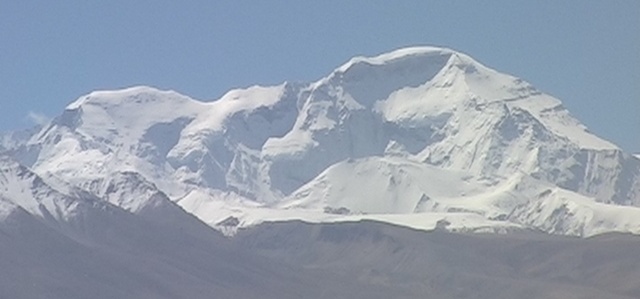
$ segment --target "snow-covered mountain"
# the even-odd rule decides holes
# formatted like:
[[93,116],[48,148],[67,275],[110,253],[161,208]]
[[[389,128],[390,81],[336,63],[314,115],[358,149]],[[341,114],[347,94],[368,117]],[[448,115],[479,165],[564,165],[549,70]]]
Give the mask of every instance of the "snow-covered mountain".
[[175,209],[174,203],[216,228],[223,220],[234,216],[242,227],[269,220],[300,219],[319,222],[375,219],[426,229],[441,227],[453,230],[496,231],[531,228],[554,233],[586,236],[607,231],[640,232],[640,160],[605,140],[592,134],[555,99],[520,79],[491,69],[461,53],[445,48],[417,47],[402,49],[374,57],[355,57],[316,82],[232,90],[213,102],[201,102],[172,91],[162,91],[149,87],[136,87],[115,91],[96,91],[82,97],[67,106],[62,114],[40,129],[3,136],[0,148],[43,178],[54,178],[134,213],[159,204]]

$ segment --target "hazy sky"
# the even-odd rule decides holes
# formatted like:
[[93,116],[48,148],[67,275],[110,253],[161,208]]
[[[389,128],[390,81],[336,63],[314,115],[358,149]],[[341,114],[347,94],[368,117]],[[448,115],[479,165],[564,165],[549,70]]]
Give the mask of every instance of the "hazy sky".
[[410,45],[433,45],[449,47],[466,53],[492,68],[521,77],[540,89],[561,99],[567,108],[592,131],[630,151],[640,151],[640,1],[374,1],[370,0],[276,1],[35,1],[0,1],[0,131],[24,128],[60,114],[66,105],[80,96],[96,89],[114,89],[136,85],[148,85],[164,89],[172,89],[200,100],[215,100],[231,88],[280,83],[284,81],[309,81],[319,79],[354,55],[373,55]]

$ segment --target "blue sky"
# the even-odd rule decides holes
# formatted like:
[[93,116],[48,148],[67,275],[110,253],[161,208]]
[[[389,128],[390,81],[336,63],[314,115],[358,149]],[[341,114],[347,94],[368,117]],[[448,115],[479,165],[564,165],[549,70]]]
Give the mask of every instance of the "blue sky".
[[0,1],[0,131],[25,128],[38,121],[58,115],[69,102],[93,90],[114,89],[136,85],[146,85],[175,90],[200,100],[214,100],[230,89],[258,84],[278,84],[284,81],[309,81],[319,79],[354,55],[373,55],[409,45],[435,45],[449,47],[466,53],[492,68],[521,77],[540,89],[561,99],[567,108],[592,131],[630,151],[640,152],[640,5],[640,1],[377,1],[196,1],[22,1]]

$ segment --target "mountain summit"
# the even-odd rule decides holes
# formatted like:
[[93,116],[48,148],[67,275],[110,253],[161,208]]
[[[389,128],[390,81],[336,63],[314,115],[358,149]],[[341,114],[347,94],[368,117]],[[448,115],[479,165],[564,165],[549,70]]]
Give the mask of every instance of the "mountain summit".
[[325,77],[310,83],[286,83],[276,86],[232,90],[214,102],[201,102],[177,93],[144,87],[90,93],[67,106],[62,114],[38,130],[2,138],[1,149],[42,177],[53,177],[112,202],[142,209],[148,197],[138,204],[121,192],[111,196],[104,183],[131,176],[144,183],[144,191],[127,189],[133,194],[161,194],[215,228],[232,216],[241,227],[271,220],[299,219],[322,222],[374,219],[425,229],[439,228],[470,231],[501,231],[517,229],[536,229],[551,233],[587,236],[608,231],[640,232],[640,160],[592,133],[566,110],[559,101],[518,78],[495,71],[460,52],[436,47],[411,47],[376,56],[353,58]]

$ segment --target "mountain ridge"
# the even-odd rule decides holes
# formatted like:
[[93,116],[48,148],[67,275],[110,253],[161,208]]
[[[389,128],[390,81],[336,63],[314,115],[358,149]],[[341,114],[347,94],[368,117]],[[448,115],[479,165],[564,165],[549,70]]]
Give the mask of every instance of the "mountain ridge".
[[[382,219],[424,216],[427,230],[440,220],[455,221],[450,227],[465,227],[464,220],[479,217],[487,221],[503,221],[501,225],[530,227],[553,233],[589,236],[602,230],[593,223],[598,217],[569,218],[565,229],[554,229],[536,210],[564,211],[566,202],[579,204],[581,210],[599,211],[602,204],[619,206],[633,216],[640,205],[640,161],[609,142],[593,135],[563,107],[560,101],[539,91],[521,79],[492,70],[465,54],[444,48],[414,46],[371,57],[354,57],[325,77],[310,83],[288,83],[267,87],[255,86],[242,90],[232,90],[214,102],[201,102],[171,91],[162,91],[149,87],[134,87],[117,91],[93,92],[69,104],[63,113],[37,132],[14,138],[3,138],[1,148],[44,177],[50,174],[79,187],[98,180],[107,181],[121,173],[134,173],[154,185],[172,201],[210,225],[232,216],[241,219],[240,225],[251,225],[266,219],[288,218],[335,222],[339,217],[323,212],[344,209]],[[425,164],[431,177],[451,177],[447,173],[464,173],[462,182],[476,186],[472,193],[429,195],[431,186],[419,192],[409,191],[417,185],[428,186],[429,178],[412,171],[405,179],[409,185],[391,186],[386,173],[395,164],[378,164],[360,177],[358,171],[377,158],[407,161],[397,165]],[[388,208],[363,211],[371,202],[340,182],[352,178],[379,177],[371,183],[373,187],[390,186],[378,193],[389,197],[374,199]],[[640,223],[623,221],[616,226],[616,213],[605,215],[604,222],[614,224],[604,229],[640,233]],[[412,211],[394,205],[407,200],[417,202]],[[308,203],[302,206],[287,203],[291,198]],[[561,196],[563,200],[550,200],[546,195]],[[346,168],[342,174],[334,174],[339,167]],[[311,194],[331,194],[333,199]],[[403,194],[412,198],[391,199]],[[582,226],[591,228],[584,230],[570,229]],[[398,174],[391,177],[398,179],[408,174]]]

